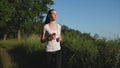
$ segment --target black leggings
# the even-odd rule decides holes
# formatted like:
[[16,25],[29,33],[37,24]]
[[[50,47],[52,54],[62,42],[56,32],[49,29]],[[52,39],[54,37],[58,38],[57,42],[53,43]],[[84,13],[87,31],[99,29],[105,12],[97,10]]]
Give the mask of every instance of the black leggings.
[[[61,50],[53,52],[46,52],[46,65],[47,63],[46,67],[48,68],[52,68],[54,66],[56,68],[61,68],[61,64],[62,56]],[[53,63],[53,61],[54,61],[54,62]]]

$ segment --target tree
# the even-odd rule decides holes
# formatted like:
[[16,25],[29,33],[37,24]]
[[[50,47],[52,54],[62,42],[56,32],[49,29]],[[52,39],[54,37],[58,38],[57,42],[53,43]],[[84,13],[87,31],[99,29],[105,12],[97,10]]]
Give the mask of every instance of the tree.
[[0,34],[4,36],[4,38],[3,36],[4,40],[6,40],[7,34],[8,34],[11,27],[9,21],[10,21],[12,16],[14,12],[14,9],[12,5],[6,0],[1,0],[0,3],[0,9],[1,7],[0,12],[0,29],[2,34]]
[[[31,25],[31,23],[43,21],[44,16],[43,15],[47,13],[49,9],[50,6],[54,4],[55,3],[51,0],[1,0],[0,3],[0,8],[3,8],[1,9],[0,10],[0,19],[2,20],[0,24],[0,29],[1,29],[6,32],[8,32],[7,27],[8,27],[7,23],[11,23],[13,25],[10,31],[16,31],[12,29],[16,29],[18,34],[18,39],[19,41],[21,37],[20,33],[21,35],[21,31],[30,31],[32,23]],[[0,33],[2,33],[1,31]]]

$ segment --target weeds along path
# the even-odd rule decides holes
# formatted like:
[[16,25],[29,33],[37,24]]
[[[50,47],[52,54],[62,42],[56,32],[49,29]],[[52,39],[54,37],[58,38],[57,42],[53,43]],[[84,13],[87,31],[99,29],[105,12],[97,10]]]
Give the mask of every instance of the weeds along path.
[[2,68],[10,68],[12,64],[11,63],[11,57],[8,53],[8,49],[7,49],[0,47],[0,54],[1,62],[0,60]]

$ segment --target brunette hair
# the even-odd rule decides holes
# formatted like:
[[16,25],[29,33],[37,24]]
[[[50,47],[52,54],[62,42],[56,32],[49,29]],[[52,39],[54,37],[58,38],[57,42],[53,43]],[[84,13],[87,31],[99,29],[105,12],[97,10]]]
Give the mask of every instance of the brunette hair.
[[44,24],[46,24],[50,23],[50,15],[52,11],[57,11],[54,9],[52,9],[48,11],[47,16],[45,20]]

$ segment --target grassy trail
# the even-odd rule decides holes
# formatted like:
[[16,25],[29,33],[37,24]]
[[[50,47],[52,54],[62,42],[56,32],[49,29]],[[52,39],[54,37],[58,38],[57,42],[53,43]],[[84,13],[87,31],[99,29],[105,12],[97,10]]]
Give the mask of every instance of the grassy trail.
[[12,62],[10,56],[8,52],[8,49],[7,49],[0,47],[0,51],[1,61],[2,68],[9,68],[13,65],[11,64]]

